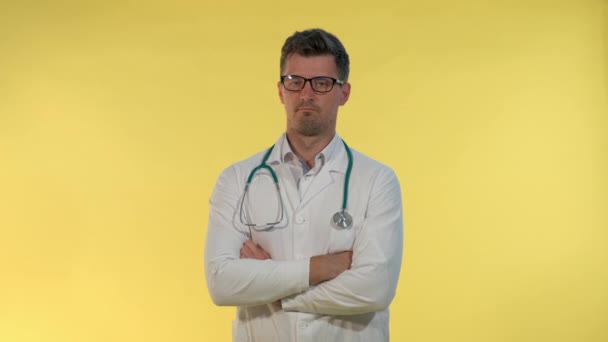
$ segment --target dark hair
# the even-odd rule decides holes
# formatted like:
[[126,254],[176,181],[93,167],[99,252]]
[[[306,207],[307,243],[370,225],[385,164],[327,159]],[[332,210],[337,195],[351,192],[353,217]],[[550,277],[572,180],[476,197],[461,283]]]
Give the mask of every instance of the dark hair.
[[333,55],[334,57],[338,72],[338,77],[342,80],[347,81],[349,74],[349,56],[340,40],[334,35],[321,29],[311,29],[300,32],[296,32],[291,36],[286,39],[281,51],[280,67],[281,75],[283,75],[286,62],[289,57],[294,54],[298,54],[305,57],[327,55]]

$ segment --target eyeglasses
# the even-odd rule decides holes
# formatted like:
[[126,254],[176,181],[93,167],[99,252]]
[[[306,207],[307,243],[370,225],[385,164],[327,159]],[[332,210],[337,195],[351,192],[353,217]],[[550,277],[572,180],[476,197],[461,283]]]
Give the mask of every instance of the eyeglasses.
[[308,79],[301,76],[295,75],[282,75],[281,78],[281,82],[286,90],[293,91],[298,91],[302,90],[306,86],[306,82],[310,82],[313,91],[320,93],[326,93],[332,90],[335,84],[342,85],[345,83],[344,81],[329,77],[321,76]]

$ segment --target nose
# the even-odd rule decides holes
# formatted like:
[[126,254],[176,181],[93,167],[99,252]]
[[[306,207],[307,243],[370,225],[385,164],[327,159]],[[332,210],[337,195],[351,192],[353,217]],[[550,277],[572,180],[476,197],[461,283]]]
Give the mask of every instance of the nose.
[[302,100],[311,99],[315,94],[313,88],[312,90],[312,85],[310,80],[307,80],[304,85],[304,87],[300,92],[300,96]]

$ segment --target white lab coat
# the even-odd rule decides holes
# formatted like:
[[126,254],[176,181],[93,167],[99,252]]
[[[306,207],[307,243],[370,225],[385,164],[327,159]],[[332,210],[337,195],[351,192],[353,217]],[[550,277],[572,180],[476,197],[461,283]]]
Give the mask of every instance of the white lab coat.
[[[236,319],[233,323],[233,340],[270,342],[303,341],[388,341],[388,307],[395,294],[401,264],[403,240],[402,205],[400,187],[395,174],[391,169],[353,150],[353,167],[350,180],[347,209],[353,218],[353,226],[348,229],[335,228],[331,223],[332,216],[341,208],[345,173],[348,161],[346,151],[337,135],[326,149],[333,147],[332,153],[301,198],[289,168],[281,162],[286,138],[284,134],[278,140],[267,162],[278,175],[285,216],[283,221],[274,228],[263,231],[253,230],[253,240],[272,255],[272,260],[239,259],[240,248],[249,237],[249,230],[239,219],[239,204],[250,171],[260,164],[266,150],[227,168],[219,177],[210,201],[210,215],[205,253],[205,268],[208,287],[213,301],[218,305],[238,306]],[[277,206],[276,192],[272,179],[267,171],[260,171],[252,183],[249,198],[244,212],[260,220],[276,216]],[[353,256],[351,269],[344,272],[334,279],[315,286],[309,286],[309,257],[352,249]]]

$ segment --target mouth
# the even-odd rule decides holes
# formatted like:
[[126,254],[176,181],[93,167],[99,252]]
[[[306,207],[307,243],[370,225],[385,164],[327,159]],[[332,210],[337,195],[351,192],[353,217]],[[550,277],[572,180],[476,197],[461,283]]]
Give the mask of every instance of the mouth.
[[313,107],[301,107],[297,108],[297,111],[318,111],[318,109]]

